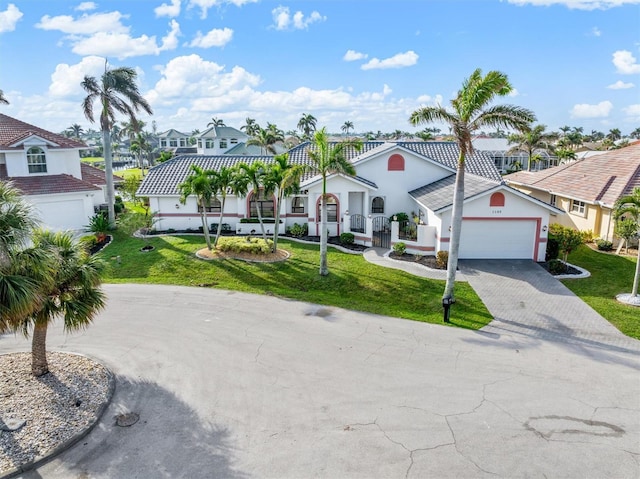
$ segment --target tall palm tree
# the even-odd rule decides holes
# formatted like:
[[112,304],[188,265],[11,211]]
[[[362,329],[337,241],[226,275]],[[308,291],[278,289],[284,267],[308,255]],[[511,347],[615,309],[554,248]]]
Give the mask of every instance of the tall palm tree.
[[260,146],[261,150],[264,155],[272,154],[276,153],[275,145],[278,141],[282,141],[283,137],[278,135],[274,133],[273,129],[265,129],[258,127],[259,129],[257,133],[247,141],[247,145],[255,145]]
[[[640,223],[640,188],[635,188],[631,194],[622,197],[617,200],[614,207],[614,218],[616,222],[621,220],[626,216],[630,216],[636,223]],[[638,250],[638,258],[636,264],[631,296],[635,302],[638,295],[638,288],[640,281],[640,244]]]
[[299,191],[299,186],[302,175],[306,172],[306,168],[304,165],[288,163],[288,152],[274,157],[274,162],[268,167],[266,184],[273,188],[276,196],[275,221],[275,225],[273,239],[273,252],[277,251],[278,235],[278,231],[281,209],[285,198]]
[[0,88],[0,104],[3,104],[8,105],[9,103],[9,102],[6,98],[3,91]]
[[531,130],[512,134],[508,138],[510,143],[515,145],[508,150],[507,154],[509,154],[520,151],[527,153],[527,171],[531,171],[531,163],[537,159],[542,152],[549,152],[553,150],[553,146],[551,142],[551,138],[549,134],[545,132],[547,126],[541,124],[533,127]]
[[308,154],[311,161],[313,169],[321,176],[322,182],[321,211],[320,236],[320,264],[319,273],[322,277],[328,275],[327,250],[327,197],[326,184],[328,175],[336,173],[341,174],[355,175],[355,169],[348,159],[347,154],[349,147],[359,151],[362,149],[362,143],[358,140],[338,142],[332,145],[329,141],[325,126],[318,131],[316,131],[312,140],[312,145],[308,150]]
[[631,132],[629,136],[632,138],[636,139],[640,139],[640,127],[636,128]]
[[105,61],[105,71],[99,80],[90,76],[85,76],[81,84],[83,88],[88,94],[82,103],[84,115],[90,122],[94,123],[94,102],[98,102],[100,109],[100,124],[102,130],[107,188],[108,219],[111,225],[115,225],[113,170],[110,132],[115,123],[116,113],[126,114],[132,123],[137,120],[136,115],[141,110],[151,115],[153,112],[151,107],[147,101],[141,94],[136,83],[137,75],[135,69],[128,67],[122,67],[109,69]]
[[576,155],[575,151],[568,149],[562,148],[555,150],[555,155],[558,159],[558,161],[560,165],[576,159]]
[[451,231],[446,282],[443,299],[454,301],[454,286],[459,252],[464,196],[464,173],[466,156],[473,153],[472,138],[475,132],[484,127],[498,127],[526,131],[531,123],[536,120],[534,113],[527,109],[510,105],[490,105],[496,97],[508,95],[513,89],[506,75],[497,71],[490,71],[483,77],[481,69],[477,69],[463,83],[455,98],[451,100],[452,112],[440,106],[420,108],[411,114],[409,121],[414,126],[437,122],[449,124],[459,148],[451,222]]
[[263,238],[266,242],[266,235],[262,217],[262,209],[259,203],[259,199],[262,188],[266,199],[267,195],[267,191],[263,189],[267,168],[265,164],[260,161],[256,161],[250,164],[240,162],[239,167],[244,178],[238,178],[238,183],[243,181],[252,186],[254,198],[256,205],[257,214]]
[[145,135],[139,132],[130,142],[130,150],[134,155],[138,157],[139,166],[142,172],[142,176],[144,176],[144,156],[149,154],[152,150],[152,146]]
[[222,127],[226,126],[224,120],[216,118],[217,117],[212,117],[212,119],[207,125],[207,127]]
[[213,186],[213,190],[219,194],[221,199],[221,206],[220,213],[216,235],[213,246],[216,247],[220,237],[221,233],[227,193],[230,188],[233,192],[235,189],[235,184],[237,180],[238,172],[238,167],[229,167],[223,166],[212,175]]
[[178,189],[181,195],[180,202],[185,205],[188,196],[195,195],[197,203],[201,212],[201,217],[204,236],[208,249],[212,250],[207,217],[207,209],[210,205],[211,198],[216,196],[214,177],[215,177],[215,170],[206,170],[192,163],[190,175],[186,177],[184,181],[178,185]]
[[610,129],[608,134],[605,137],[615,142],[616,141],[622,138],[622,135],[620,129],[616,128],[612,129]]
[[260,127],[256,121],[257,120],[247,117],[245,121],[245,125],[241,126],[239,130],[243,130],[249,137],[255,136],[254,135],[259,131]]
[[52,281],[47,281],[43,287],[44,301],[22,324],[22,330],[26,335],[32,326],[32,375],[39,377],[49,372],[46,354],[46,338],[48,326],[57,316],[63,316],[65,331],[76,331],[87,327],[105,304],[105,296],[101,289],[101,274],[104,269],[104,263],[96,257],[88,255],[85,249],[75,240],[70,232],[55,232],[40,230],[33,236],[34,247],[45,251],[53,265],[52,272]]
[[316,129],[317,119],[311,114],[303,113],[297,125],[297,127],[303,134],[304,139],[308,140],[312,136]]
[[346,134],[347,138],[349,134],[349,130],[351,130],[355,127],[354,126],[353,122],[349,121],[345,121],[345,123],[341,126],[341,130]]
[[79,140],[81,135],[84,131],[83,127],[77,123],[73,123],[69,128],[67,128],[66,132],[70,133],[72,137],[77,139]]

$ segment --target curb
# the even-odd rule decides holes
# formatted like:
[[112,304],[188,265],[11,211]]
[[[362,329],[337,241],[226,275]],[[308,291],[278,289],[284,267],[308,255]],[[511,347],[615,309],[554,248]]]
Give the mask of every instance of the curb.
[[97,424],[110,404],[114,394],[116,385],[115,377],[111,370],[102,363],[91,357],[82,354],[60,351],[61,353],[82,356],[101,365],[107,373],[109,383],[108,386],[108,397],[96,412],[91,422],[82,430],[42,456],[39,456],[32,460],[10,470],[0,477],[0,479],[10,479],[36,468],[46,463],[58,455],[67,450],[77,443],[89,434]]

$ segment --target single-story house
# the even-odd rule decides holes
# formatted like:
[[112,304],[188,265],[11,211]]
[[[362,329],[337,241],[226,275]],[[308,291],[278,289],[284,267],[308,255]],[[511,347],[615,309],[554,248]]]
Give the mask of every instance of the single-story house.
[[80,150],[88,148],[84,143],[43,129],[0,113],[0,181],[11,181],[35,207],[43,226],[55,230],[83,230],[98,207],[105,202],[106,179],[104,171],[82,163],[80,159]]
[[[366,141],[361,151],[349,150],[348,155],[356,171],[356,176],[333,174],[327,179],[328,207],[328,228],[330,236],[352,231],[357,243],[388,247],[399,241],[405,242],[409,250],[429,255],[449,248],[452,203],[458,148],[454,142],[390,142]],[[529,196],[505,184],[490,157],[477,152],[468,157],[466,163],[464,210],[460,258],[522,258],[544,261],[549,217],[562,212],[545,202]],[[178,186],[189,174],[192,163],[208,170],[257,161],[272,162],[271,156],[192,155],[176,157],[151,169],[137,193],[149,198],[151,209],[157,216],[156,228],[160,230],[199,229],[201,220],[195,197],[189,198],[185,205],[181,204]],[[265,198],[263,192],[250,191],[246,197],[228,196],[222,221],[241,234],[259,234],[259,226],[246,220],[257,216],[257,208],[261,208],[262,216],[273,218],[276,207],[280,207],[282,223],[277,229],[282,233],[295,223],[308,225],[309,235],[320,235],[320,202],[322,190],[321,177],[310,172],[302,181],[300,193],[287,198],[283,205],[277,206],[274,197]],[[397,222],[392,221],[399,212],[416,218],[417,234],[410,238],[403,238]],[[292,148],[288,153],[290,162],[311,165],[308,150],[314,146],[308,142]],[[208,209],[210,223],[219,223],[220,203],[214,199]]]
[[584,231],[591,230],[596,237],[613,241],[614,223],[612,216],[612,211],[618,198],[631,194],[633,189],[640,186],[640,142],[626,147],[586,157],[574,162],[541,171],[531,172],[522,171],[505,176],[505,181],[511,186],[542,201],[557,207],[566,212],[566,215],[552,217],[552,223],[557,223]]

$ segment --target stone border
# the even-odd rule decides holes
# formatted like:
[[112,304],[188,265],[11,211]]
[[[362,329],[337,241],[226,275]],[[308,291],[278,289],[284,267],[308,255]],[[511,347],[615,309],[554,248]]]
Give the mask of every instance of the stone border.
[[616,298],[617,301],[624,304],[637,307],[640,307],[640,296],[634,296],[630,293],[623,293],[617,295]]
[[36,468],[46,463],[58,455],[67,450],[87,436],[98,423],[106,410],[110,404],[114,394],[116,385],[115,377],[111,370],[101,362],[92,357],[79,353],[64,351],[53,351],[58,353],[81,356],[101,365],[105,370],[107,374],[109,382],[108,387],[108,398],[100,407],[96,412],[92,421],[87,427],[43,455],[6,472],[0,479],[8,479],[12,478]]
[[291,255],[288,251],[278,248],[278,251],[282,251],[287,254],[284,258],[275,260],[266,260],[248,259],[244,258],[236,257],[231,254],[225,258],[211,258],[205,257],[199,254],[200,250],[196,251],[195,256],[200,259],[206,261],[214,261],[224,259],[233,259],[250,263],[272,263],[283,262],[289,259]]
[[567,262],[563,262],[568,266],[572,267],[580,271],[580,274],[573,274],[555,275],[551,275],[558,280],[563,279],[579,279],[586,278],[591,276],[590,272],[585,269]]

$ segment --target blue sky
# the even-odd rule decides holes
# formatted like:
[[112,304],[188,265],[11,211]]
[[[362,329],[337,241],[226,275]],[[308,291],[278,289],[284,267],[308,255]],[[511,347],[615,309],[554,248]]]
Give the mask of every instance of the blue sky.
[[241,127],[249,116],[265,127],[269,121],[285,131],[295,129],[302,113],[310,113],[330,131],[338,132],[345,121],[352,121],[356,131],[419,131],[407,122],[412,111],[424,105],[447,104],[475,68],[506,72],[515,90],[513,95],[499,101],[530,108],[550,131],[565,125],[606,132],[617,127],[626,135],[640,125],[640,0],[308,0],[288,1],[254,0],[146,0],[75,2],[57,0],[0,2],[0,87],[11,104],[0,108],[3,113],[57,132],[75,123],[90,127],[80,108],[84,92],[79,84],[85,74],[100,76],[106,57],[111,66],[133,66],[139,71],[139,87],[154,109],[154,117],[140,116],[150,124],[155,119],[158,131],[174,128],[184,131],[203,130],[212,117],[223,119],[228,126]]

